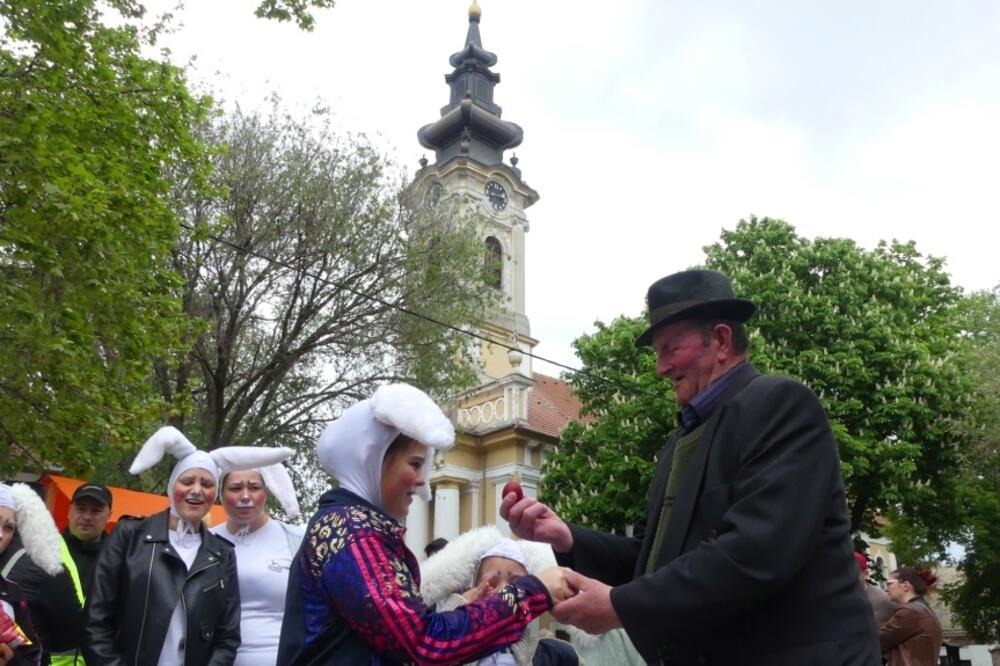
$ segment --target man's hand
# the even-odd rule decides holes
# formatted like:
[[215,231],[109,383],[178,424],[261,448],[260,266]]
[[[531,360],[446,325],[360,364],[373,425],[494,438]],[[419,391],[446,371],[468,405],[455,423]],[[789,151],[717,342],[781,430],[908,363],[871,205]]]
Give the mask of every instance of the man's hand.
[[547,588],[554,604],[558,604],[573,595],[575,591],[568,583],[569,574],[574,573],[569,568],[554,566],[543,570],[537,576]]
[[550,544],[556,552],[565,553],[571,551],[573,542],[572,535],[567,524],[555,513],[545,505],[532,498],[526,497],[518,501],[515,493],[509,493],[502,501],[499,512],[502,518],[507,520],[513,533],[522,539]]
[[0,666],[4,666],[14,659],[14,651],[5,643],[0,643]]
[[566,580],[570,587],[577,591],[575,595],[556,605],[552,610],[553,616],[560,622],[573,625],[591,634],[598,635],[622,626],[610,599],[610,586],[566,568]]

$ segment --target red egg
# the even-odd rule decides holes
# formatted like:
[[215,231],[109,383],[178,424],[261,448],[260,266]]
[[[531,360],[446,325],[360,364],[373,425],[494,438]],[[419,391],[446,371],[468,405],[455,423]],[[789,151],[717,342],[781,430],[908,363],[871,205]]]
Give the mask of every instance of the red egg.
[[520,501],[524,496],[522,488],[519,482],[515,480],[511,480],[506,483],[502,490],[502,497],[507,497],[509,494],[514,493],[516,497],[516,501]]

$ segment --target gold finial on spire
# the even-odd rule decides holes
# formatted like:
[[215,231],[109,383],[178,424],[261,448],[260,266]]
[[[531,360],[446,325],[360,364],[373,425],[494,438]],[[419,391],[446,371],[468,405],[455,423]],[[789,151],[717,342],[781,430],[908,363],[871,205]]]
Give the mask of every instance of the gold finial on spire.
[[481,16],[481,9],[478,4],[478,0],[473,0],[471,5],[468,11],[470,19],[474,19],[478,20]]

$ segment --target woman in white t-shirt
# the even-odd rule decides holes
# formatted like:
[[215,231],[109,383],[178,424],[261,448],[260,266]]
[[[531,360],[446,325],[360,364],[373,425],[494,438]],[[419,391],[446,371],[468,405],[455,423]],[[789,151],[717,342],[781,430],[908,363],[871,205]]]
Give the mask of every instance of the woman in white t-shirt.
[[269,492],[274,495],[290,519],[298,515],[299,508],[288,474],[280,464],[255,470],[233,471],[222,480],[221,500],[227,515],[227,522],[212,528],[213,532],[235,544],[241,603],[240,630],[242,641],[236,656],[235,666],[275,666],[285,604],[285,596],[290,566],[301,542],[304,530],[268,516],[267,504]]

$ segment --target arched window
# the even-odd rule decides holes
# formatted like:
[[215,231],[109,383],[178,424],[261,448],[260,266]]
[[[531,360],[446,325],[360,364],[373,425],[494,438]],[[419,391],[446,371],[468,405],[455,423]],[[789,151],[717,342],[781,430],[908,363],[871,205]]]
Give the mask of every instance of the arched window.
[[500,241],[492,236],[488,236],[485,241],[484,266],[484,277],[486,284],[497,289],[502,289],[502,268],[503,250]]

